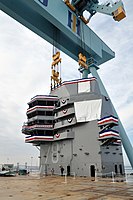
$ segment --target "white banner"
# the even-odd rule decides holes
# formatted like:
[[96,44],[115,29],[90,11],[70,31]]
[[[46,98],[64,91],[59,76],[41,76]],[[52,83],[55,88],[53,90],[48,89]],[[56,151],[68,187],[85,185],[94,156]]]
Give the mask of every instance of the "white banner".
[[86,81],[88,82],[79,82],[78,85],[78,93],[89,92],[90,92],[90,81]]
[[98,119],[102,118],[101,117],[101,111],[102,103],[102,99],[98,99],[100,100],[92,100],[86,101],[74,102],[75,114],[77,122],[86,122]]

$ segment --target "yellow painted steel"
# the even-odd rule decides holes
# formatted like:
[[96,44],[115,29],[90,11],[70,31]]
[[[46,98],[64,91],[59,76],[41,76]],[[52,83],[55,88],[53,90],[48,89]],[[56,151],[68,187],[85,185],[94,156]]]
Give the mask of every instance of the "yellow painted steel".
[[88,69],[88,65],[82,61],[80,60],[79,59],[78,63],[80,66],[86,69]]
[[86,55],[85,57],[82,53],[79,53],[78,57],[79,55],[79,60],[80,60],[86,63],[86,59],[87,61],[86,57]]
[[69,0],[66,0],[64,1],[67,6],[73,11],[75,11],[76,10],[74,6],[72,5],[71,4]]
[[50,68],[52,68],[51,83],[51,90],[56,87],[58,87],[61,83],[61,79],[60,74],[58,70],[59,70],[59,68],[58,64],[61,63],[60,52],[59,51],[55,53],[52,57],[53,58],[52,67]]
[[[51,79],[52,79],[58,83],[61,81],[56,77],[52,76],[51,75]],[[54,85],[55,87],[55,84]]]
[[117,10],[112,13],[113,15],[114,20],[116,21],[120,21],[124,18],[126,17],[125,11],[123,7],[119,7]]
[[73,15],[73,27],[72,29],[75,33],[76,31],[76,17],[77,16]]
[[52,56],[53,57],[53,61],[55,61],[55,60],[60,58],[60,52],[55,52],[57,53]]
[[88,69],[88,65],[86,64],[87,58],[86,60],[86,56],[85,56],[81,53],[79,53],[78,58],[79,56],[78,64],[82,67],[86,69]]
[[52,70],[52,75],[55,77],[59,77],[59,72],[57,72],[54,70]]
[[60,63],[61,63],[61,58],[56,59],[53,63],[52,61],[52,66],[54,66]]
[[89,20],[84,18],[83,16],[80,16],[80,19],[86,24],[90,23],[89,22]]

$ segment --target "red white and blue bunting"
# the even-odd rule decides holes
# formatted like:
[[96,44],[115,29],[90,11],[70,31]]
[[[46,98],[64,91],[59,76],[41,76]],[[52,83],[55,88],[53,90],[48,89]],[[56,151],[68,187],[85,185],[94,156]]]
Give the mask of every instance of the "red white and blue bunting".
[[91,78],[83,79],[79,79],[67,81],[63,82],[62,85],[75,84],[82,82],[95,81],[97,79],[94,77],[89,77]]
[[117,140],[113,142],[113,144],[120,145],[121,145],[121,140]]
[[68,118],[67,120],[70,124],[72,122],[73,118]]
[[27,114],[36,110],[52,110],[56,107],[54,106],[34,106],[34,107],[27,109]]
[[115,137],[119,138],[119,133],[117,131],[111,130],[107,130],[105,131],[101,131],[103,132],[99,133],[99,139],[114,138],[112,137],[117,138]]
[[65,104],[66,102],[66,100],[64,99],[60,101],[63,103],[61,104]]
[[42,100],[40,99],[45,100],[47,101],[48,100],[57,101],[58,99],[58,97],[46,95],[38,95],[34,96],[32,99],[31,97],[31,101],[27,104],[29,104],[36,100]]
[[29,136],[25,138],[25,142],[31,142],[44,141],[52,141],[53,140],[53,136]]
[[45,129],[49,128],[51,129],[52,127],[53,129],[53,125],[36,125],[28,126],[24,125],[22,128],[22,130],[27,129],[25,130],[38,129],[44,129],[47,128]]
[[109,123],[107,124],[114,123],[118,123],[118,118],[115,117],[111,115],[109,116],[105,116],[107,117],[102,118],[99,120],[98,121],[98,125],[103,125]]
[[58,133],[54,135],[56,136],[54,137],[59,138],[60,136],[60,134]]
[[62,112],[64,113],[62,114],[66,114],[68,110],[66,109],[65,108]]

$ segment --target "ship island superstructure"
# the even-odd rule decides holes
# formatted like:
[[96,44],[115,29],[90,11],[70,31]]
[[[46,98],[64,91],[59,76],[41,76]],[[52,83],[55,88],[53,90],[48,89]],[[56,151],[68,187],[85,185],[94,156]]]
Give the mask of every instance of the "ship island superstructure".
[[60,166],[63,166],[67,175],[75,174],[78,176],[95,176],[95,172],[102,174],[109,174],[114,171],[117,174],[124,174],[124,167],[121,142],[119,131],[119,120],[115,115],[109,98],[101,94],[97,80],[94,76],[89,78],[81,79],[62,82],[62,84],[51,91],[49,95],[38,95],[32,98],[30,102],[28,103],[29,107],[26,114],[27,114],[28,121],[22,126],[22,133],[26,134],[25,141],[27,143],[31,143],[35,146],[40,146],[40,169],[42,174],[50,174],[52,168],[55,174],[60,174]]
[[[0,9],[48,42],[53,45],[53,55],[51,82],[51,90],[50,95],[38,95],[32,98],[28,105],[27,115],[28,121],[23,125],[22,132],[26,135],[25,142],[30,143],[36,146],[40,146],[40,163],[41,173],[49,173],[50,169],[54,169],[55,174],[60,172],[59,165],[64,167],[66,174],[76,173],[79,176],[94,176],[95,172],[104,174],[113,171],[120,174],[124,173],[123,160],[121,146],[121,141],[130,163],[133,169],[133,148],[117,113],[103,84],[97,71],[101,65],[115,57],[115,52],[111,50],[103,40],[87,25],[92,17],[97,13],[101,13],[112,16],[114,20],[119,22],[126,17],[124,6],[122,0],[113,2],[111,1],[103,3],[96,0],[55,0],[57,1],[49,0],[16,0],[9,1],[7,0],[0,0]],[[60,66],[61,60],[59,50],[63,52],[76,61],[79,65],[79,70],[82,75],[82,79],[62,82]],[[88,18],[84,17],[84,12],[87,12]],[[91,74],[93,78],[87,78]],[[69,71],[69,66],[67,66]]]

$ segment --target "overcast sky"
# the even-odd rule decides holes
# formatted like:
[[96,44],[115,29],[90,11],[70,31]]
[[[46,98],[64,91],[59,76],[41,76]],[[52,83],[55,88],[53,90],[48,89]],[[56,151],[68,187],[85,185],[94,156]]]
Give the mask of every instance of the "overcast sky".
[[[38,162],[38,158],[39,152],[36,148],[29,144],[25,144],[24,140],[24,136],[21,132],[22,123],[27,121],[26,115],[26,111],[28,107],[27,104],[34,95],[41,94],[49,94],[50,88],[50,67],[52,60],[52,46],[26,28],[2,12],[0,10],[0,163],[18,163],[23,164],[27,161],[29,166],[31,162],[31,157],[33,157],[33,163],[35,166]],[[124,2],[127,15],[127,18],[120,22],[115,22],[112,17],[100,14],[96,14],[92,19],[89,25],[116,54],[116,58],[100,66],[99,74],[104,83],[107,90],[124,126],[133,146],[133,63],[133,10],[132,12],[133,5],[133,1],[126,0]],[[78,64],[70,58],[62,53],[61,52],[62,59],[62,71],[63,81],[68,80],[75,79],[80,77],[78,70]],[[126,165],[128,162],[126,156],[124,155]]]

